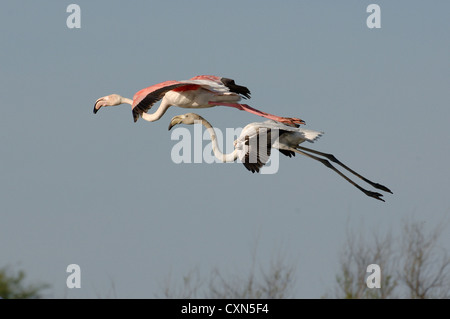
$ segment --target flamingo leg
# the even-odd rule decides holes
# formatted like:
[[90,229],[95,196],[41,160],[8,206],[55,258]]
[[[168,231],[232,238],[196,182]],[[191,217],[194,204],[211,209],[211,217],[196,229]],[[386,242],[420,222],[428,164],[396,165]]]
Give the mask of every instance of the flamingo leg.
[[377,192],[370,191],[363,188],[349,178],[337,169],[326,159],[321,158],[293,148],[290,148],[290,150],[318,161],[325,165],[327,167],[333,170],[346,180],[365,194],[370,197],[372,197],[379,200],[384,202],[384,199],[381,198],[383,195]]
[[296,126],[299,124],[305,124],[305,123],[302,119],[296,118],[282,117],[267,113],[253,108],[246,104],[231,103],[217,102],[209,102],[210,105],[219,105],[237,108],[237,109],[249,112],[250,113],[270,119],[289,125],[293,125]]
[[345,169],[361,179],[375,188],[388,192],[392,194],[392,191],[383,185],[379,184],[380,183],[375,183],[369,180],[356,172],[348,167],[337,159],[334,155],[321,152],[315,150],[300,146],[296,147],[302,150],[322,156],[335,163],[339,165]]

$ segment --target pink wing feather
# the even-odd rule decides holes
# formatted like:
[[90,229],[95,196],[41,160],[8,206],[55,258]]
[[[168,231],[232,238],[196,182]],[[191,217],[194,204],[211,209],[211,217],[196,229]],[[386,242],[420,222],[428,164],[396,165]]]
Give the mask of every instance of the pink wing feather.
[[249,98],[250,91],[245,87],[234,84],[234,80],[210,75],[200,75],[185,81],[166,81],[143,89],[139,91],[134,95],[133,99],[132,110],[135,123],[141,114],[148,111],[156,102],[162,99],[167,92],[172,90],[180,92],[182,91],[195,90],[199,89],[200,87],[218,93],[228,92],[232,91],[238,94],[242,94],[245,98]]

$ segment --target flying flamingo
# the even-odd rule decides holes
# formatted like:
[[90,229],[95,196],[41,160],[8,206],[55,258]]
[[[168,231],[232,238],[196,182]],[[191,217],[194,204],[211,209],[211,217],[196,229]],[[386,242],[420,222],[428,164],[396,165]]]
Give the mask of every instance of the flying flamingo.
[[[207,108],[220,105],[232,107],[274,120],[283,123],[292,125],[305,124],[303,120],[296,118],[281,117],[263,112],[253,108],[248,105],[236,103],[242,98],[250,99],[250,92],[247,87],[238,85],[231,79],[209,75],[202,75],[183,81],[167,81],[146,88],[139,91],[134,95],[133,100],[114,94],[100,98],[95,103],[93,111],[95,115],[101,107],[110,106],[114,106],[122,104],[131,104],[133,116],[135,123],[141,116],[144,120],[151,121],[155,121],[161,118],[167,110],[172,105],[185,108]],[[152,114],[145,113],[159,100],[162,101],[157,111]]]
[[[388,188],[380,184],[372,182],[351,169],[339,161],[334,155],[320,152],[315,150],[300,146],[304,141],[313,142],[321,136],[323,132],[314,131],[296,127],[289,126],[270,120],[263,122],[259,122],[251,123],[244,127],[240,135],[234,142],[234,152],[227,154],[223,154],[218,147],[215,130],[209,122],[199,115],[194,113],[188,113],[173,117],[169,126],[169,130],[174,126],[181,123],[188,125],[199,123],[205,126],[211,136],[213,153],[216,157],[223,162],[233,162],[239,157],[246,168],[250,171],[255,172],[259,172],[260,168],[264,166],[270,157],[271,148],[277,149],[284,155],[291,157],[297,153],[319,161],[327,167],[333,170],[346,180],[368,196],[383,201],[382,194],[364,189],[333,166],[330,162],[334,162],[375,188],[387,192],[392,193]],[[276,131],[277,129],[279,134],[271,134]],[[313,155],[314,154],[319,155],[320,157]]]

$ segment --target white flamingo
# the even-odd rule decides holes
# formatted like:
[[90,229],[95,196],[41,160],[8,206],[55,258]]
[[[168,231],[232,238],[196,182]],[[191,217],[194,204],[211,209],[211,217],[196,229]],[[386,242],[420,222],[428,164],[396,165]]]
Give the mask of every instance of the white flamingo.
[[[234,142],[234,151],[228,154],[223,154],[218,147],[215,130],[209,122],[199,115],[194,113],[188,113],[173,117],[169,126],[169,130],[174,126],[180,124],[193,125],[191,124],[200,123],[205,126],[211,136],[213,152],[218,159],[224,162],[233,162],[239,157],[246,168],[254,173],[259,171],[261,167],[265,165],[269,158],[271,148],[277,149],[283,154],[290,157],[297,153],[308,157],[318,161],[334,171],[365,194],[376,199],[383,201],[382,194],[365,189],[353,181],[333,166],[330,161],[339,165],[372,186],[386,192],[392,193],[388,188],[378,183],[374,183],[348,167],[338,160],[334,155],[321,152],[300,146],[304,141],[313,142],[324,133],[316,131],[285,125],[271,120],[260,122],[251,123],[244,127],[240,135]],[[276,130],[279,134],[273,134]]]

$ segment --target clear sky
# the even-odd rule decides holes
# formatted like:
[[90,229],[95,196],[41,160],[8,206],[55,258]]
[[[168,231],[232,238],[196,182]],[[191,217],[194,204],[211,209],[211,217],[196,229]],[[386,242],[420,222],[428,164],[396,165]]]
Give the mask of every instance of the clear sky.
[[[449,129],[450,55],[449,1],[285,1],[4,1],[0,13],[0,90],[1,94],[0,121],[0,265],[24,270],[30,283],[44,282],[51,285],[46,295],[57,298],[90,298],[114,296],[121,298],[152,298],[162,293],[166,280],[182,283],[182,276],[194,268],[206,279],[214,267],[229,275],[244,273],[250,268],[255,247],[259,264],[265,268],[280,250],[296,265],[295,298],[320,298],[334,286],[347,226],[369,233],[391,230],[398,235],[403,219],[410,217],[435,225],[445,219],[450,211]],[[134,124],[129,105],[101,110],[95,115],[91,112],[96,99],[114,92],[130,98],[140,89],[167,80],[185,80],[204,73],[233,78],[239,84],[248,86],[253,94],[249,105],[274,114],[304,118],[306,127],[326,132],[312,148],[330,153],[370,179],[388,186],[395,194],[385,194],[385,203],[369,198],[321,164],[305,157],[281,158],[279,171],[272,175],[251,174],[240,164],[175,164],[169,155],[175,143],[167,129],[171,117],[188,111],[172,106],[160,121],[152,123],[141,120]],[[224,106],[196,111],[220,129],[244,126],[262,118]],[[66,288],[67,265],[74,263],[81,266],[81,289]],[[369,29],[366,24],[368,4],[377,2],[381,9],[381,29]],[[81,7],[81,29],[68,29],[66,7],[73,2]],[[441,242],[450,250],[450,237],[448,228]]]

